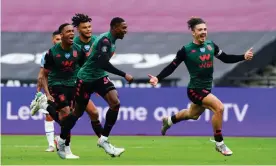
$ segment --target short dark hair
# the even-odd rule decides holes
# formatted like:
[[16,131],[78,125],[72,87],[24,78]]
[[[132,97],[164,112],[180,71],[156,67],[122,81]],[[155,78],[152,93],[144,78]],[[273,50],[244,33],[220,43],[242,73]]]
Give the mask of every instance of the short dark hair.
[[187,21],[188,27],[189,29],[194,30],[194,29],[196,25],[204,23],[205,25],[206,22],[201,18],[195,17],[193,17]]
[[89,16],[84,14],[76,13],[75,16],[72,17],[72,25],[75,27],[79,26],[80,23],[91,22],[92,20]]
[[65,27],[72,24],[67,23],[64,23],[60,25],[58,29],[59,32],[61,33],[64,28]]
[[110,23],[110,27],[111,29],[118,24],[123,23],[121,22],[125,22],[126,21],[122,18],[118,17],[114,17],[111,21]]
[[59,30],[57,30],[53,32],[52,35],[52,36],[59,35],[60,34]]

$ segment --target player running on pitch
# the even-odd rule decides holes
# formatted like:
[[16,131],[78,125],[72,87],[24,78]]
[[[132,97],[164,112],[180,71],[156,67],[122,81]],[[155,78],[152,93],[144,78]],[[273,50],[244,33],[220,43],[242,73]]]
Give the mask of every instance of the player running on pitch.
[[88,59],[79,72],[78,75],[76,91],[76,103],[74,113],[68,115],[64,122],[65,128],[62,132],[60,136],[61,138],[58,143],[58,146],[63,147],[66,136],[71,130],[74,126],[79,117],[81,117],[86,106],[92,93],[96,92],[106,100],[110,107],[106,115],[106,119],[103,132],[101,136],[98,141],[98,145],[105,150],[105,152],[112,156],[112,157],[119,156],[126,150],[122,148],[116,148],[108,142],[108,137],[115,123],[116,123],[120,106],[120,103],[117,92],[115,87],[108,77],[108,72],[124,77],[128,82],[132,82],[133,78],[132,76],[124,72],[119,70],[112,65],[109,61],[113,54],[116,48],[115,41],[118,39],[123,39],[125,34],[127,33],[127,24],[122,18],[116,17],[111,20],[110,27],[110,31],[102,34],[97,38],[93,45],[92,52]]
[[[96,36],[93,36],[92,33],[92,25],[91,23],[92,19],[88,16],[87,15],[78,13],[79,14],[74,14],[76,15],[72,17],[72,25],[77,28],[79,34],[80,35],[74,38],[74,43],[78,44],[85,53],[86,55],[86,59],[87,61],[87,57],[91,54],[92,46],[95,40],[96,40]],[[99,120],[99,114],[97,109],[95,105],[92,101],[93,100],[89,100],[86,110],[87,114],[90,116],[91,124],[92,127],[97,136],[100,137],[102,133],[103,129],[103,128]]]
[[167,130],[173,125],[181,121],[186,120],[192,119],[197,120],[202,113],[203,113],[205,109],[210,109],[214,114],[212,118],[212,122],[214,137],[216,144],[216,150],[225,156],[229,156],[233,154],[233,153],[226,145],[223,140],[222,132],[223,112],[224,108],[222,103],[216,96],[211,93],[213,78],[213,61],[214,57],[215,57],[226,63],[234,63],[239,62],[245,60],[251,60],[253,56],[252,48],[246,51],[244,55],[233,55],[227,54],[220,49],[213,41],[206,40],[207,34],[207,28],[206,24],[204,20],[200,18],[191,18],[188,22],[188,26],[192,33],[193,37],[193,41],[189,43],[184,46],[178,51],[176,56],[174,60],[166,67],[162,70],[160,74],[155,77],[149,74],[150,79],[149,82],[155,86],[158,82],[163,80],[166,77],[173,73],[174,70],[178,67],[181,62],[184,62],[190,74],[190,81],[188,85],[187,94],[189,98],[192,102],[190,108],[182,110],[176,114],[170,117],[163,117],[162,135],[165,135]]
[[[54,152],[55,148],[54,139],[54,121],[53,119],[45,109],[43,112],[44,114],[45,112],[45,118],[44,125],[46,136],[48,143],[48,148],[44,151],[49,152]],[[42,84],[42,80],[44,76],[44,71],[43,67],[41,67],[38,75],[37,86],[37,92],[40,92],[41,90]],[[57,30],[58,31],[54,31],[52,35],[52,44],[54,45],[62,41],[61,40],[60,32]]]
[[[77,28],[80,35],[74,38],[74,43],[78,44],[81,48],[86,54],[86,58],[91,52],[91,47],[96,38],[95,36],[92,36],[92,27],[91,23],[92,19],[88,16],[84,14],[76,14],[76,15],[72,17],[72,24]],[[86,111],[88,114],[90,118],[92,127],[97,136],[100,137],[103,129],[101,124],[98,118],[99,118],[99,114],[97,109],[93,102],[90,100],[87,106]],[[60,121],[58,119],[58,113],[49,111],[52,116],[55,117],[56,121]],[[40,74],[42,75],[40,76],[45,76],[44,80],[47,80],[48,75],[45,71],[44,75]],[[48,94],[48,98],[52,96]],[[42,86],[41,82],[39,85]]]
[[[57,44],[50,49],[42,59],[42,65],[44,69],[49,71],[47,79],[42,79],[42,85],[46,95],[37,94],[35,99],[31,106],[33,116],[39,109],[47,110],[54,120],[59,123],[61,127],[61,132],[64,128],[64,120],[71,111],[75,93],[75,84],[77,73],[79,69],[83,64],[85,60],[86,56],[85,54],[78,45],[73,43],[74,33],[74,29],[71,24],[65,23],[60,26],[59,30],[61,37],[62,42]],[[56,147],[57,151],[61,158],[72,159],[76,159],[80,157],[72,154],[70,147],[70,140],[71,136],[69,132],[66,136],[63,148]],[[58,114],[56,114],[56,110],[58,110]]]

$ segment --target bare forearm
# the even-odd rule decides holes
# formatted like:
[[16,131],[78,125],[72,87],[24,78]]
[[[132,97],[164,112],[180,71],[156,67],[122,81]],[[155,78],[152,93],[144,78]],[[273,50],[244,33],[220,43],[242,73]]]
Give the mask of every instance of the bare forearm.
[[43,77],[42,86],[44,90],[46,95],[50,95],[50,93],[48,87],[48,78],[47,77]]
[[50,95],[50,93],[48,87],[48,74],[46,70],[42,69],[42,71],[41,76],[39,80],[40,80],[41,86],[43,88],[46,95]]
[[43,76],[43,68],[40,68],[40,70],[38,74],[37,81],[37,92],[40,92],[42,88]]

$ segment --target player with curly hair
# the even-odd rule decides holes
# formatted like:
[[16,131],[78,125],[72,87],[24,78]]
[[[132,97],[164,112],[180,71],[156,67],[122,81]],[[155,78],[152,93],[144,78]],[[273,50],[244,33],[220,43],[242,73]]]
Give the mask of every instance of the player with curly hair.
[[213,41],[207,40],[207,28],[206,23],[203,19],[199,18],[192,18],[187,22],[188,26],[192,33],[193,41],[185,45],[177,52],[176,56],[170,64],[161,71],[159,75],[155,76],[149,75],[150,79],[149,82],[155,86],[158,82],[163,80],[166,77],[173,73],[174,70],[183,62],[185,63],[187,68],[190,75],[190,81],[188,85],[187,94],[188,98],[192,101],[190,108],[184,109],[172,116],[163,118],[163,123],[161,131],[162,135],[165,135],[167,130],[173,125],[181,121],[192,119],[197,120],[200,116],[206,109],[210,109],[214,113],[212,119],[212,123],[216,148],[217,151],[226,156],[230,156],[233,152],[227,147],[223,141],[222,131],[223,115],[223,109],[224,111],[223,103],[214,95],[211,92],[213,80],[213,70],[214,72],[213,64],[214,56],[220,60],[225,63],[236,63],[245,60],[251,60],[253,56],[252,48],[248,50],[242,55],[235,55],[227,54],[220,49]]

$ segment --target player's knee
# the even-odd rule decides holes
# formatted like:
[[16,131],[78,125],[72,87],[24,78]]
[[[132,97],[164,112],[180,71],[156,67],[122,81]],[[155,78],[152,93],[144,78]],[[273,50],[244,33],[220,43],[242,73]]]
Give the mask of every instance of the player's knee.
[[66,111],[60,110],[59,113],[59,120],[61,121],[65,119],[63,118],[65,118],[71,113]]
[[64,115],[68,115],[72,112],[71,111],[69,106],[65,107],[64,107],[60,109],[60,113]]
[[224,109],[224,105],[222,103],[218,103],[215,109],[215,113],[219,114],[223,114]]
[[118,98],[113,100],[109,103],[109,105],[111,109],[111,110],[118,111],[119,111],[120,105],[120,101]]
[[87,109],[87,112],[89,116],[91,121],[97,121],[99,118],[99,114],[97,110],[89,111]]
[[50,115],[46,115],[46,121],[53,121],[53,119]]

